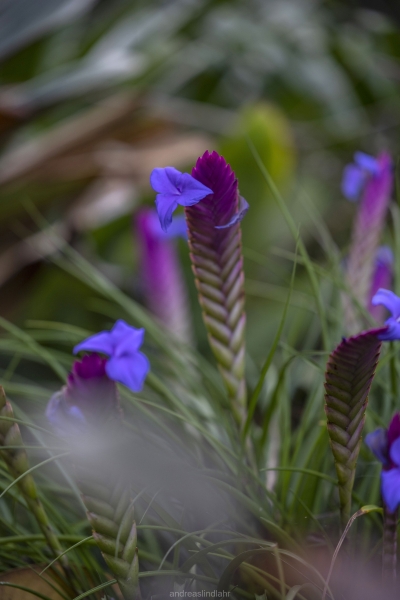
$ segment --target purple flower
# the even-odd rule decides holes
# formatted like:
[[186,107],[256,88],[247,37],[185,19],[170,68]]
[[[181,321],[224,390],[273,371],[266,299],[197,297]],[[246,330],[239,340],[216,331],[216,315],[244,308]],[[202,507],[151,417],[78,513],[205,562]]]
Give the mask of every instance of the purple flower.
[[354,162],[346,166],[343,173],[342,184],[342,191],[344,196],[351,201],[357,201],[369,177],[374,176],[379,174],[380,167],[377,159],[362,152],[356,152],[354,156]]
[[151,172],[150,181],[152,187],[157,193],[156,202],[156,206],[162,229],[166,232],[172,222],[172,214],[179,205],[184,206],[190,206],[197,203],[208,195],[212,193],[211,189],[202,184],[187,173],[183,173],[172,167],[156,168]]
[[[219,193],[219,191],[207,186],[200,180],[196,174],[196,166],[192,172],[192,176],[186,173],[182,173],[172,167],[158,168],[153,170],[150,179],[151,186],[157,193],[156,206],[162,229],[166,232],[172,223],[172,214],[179,205],[187,207],[197,204],[202,200]],[[243,197],[238,196],[237,211],[231,215],[228,221],[213,226],[217,229],[223,229],[228,228],[242,220],[248,210],[249,205]],[[199,160],[204,160],[204,156],[219,156],[215,151],[211,154],[207,151]]]
[[135,216],[135,231],[138,249],[141,275],[140,279],[146,305],[150,310],[168,330],[185,343],[191,343],[191,320],[188,308],[188,303],[186,289],[181,270],[176,246],[172,238],[179,236],[187,238],[187,229],[184,215],[175,218],[167,233],[162,231],[156,210],[148,208],[141,208]]
[[123,384],[130,389],[135,392],[141,391],[145,379],[150,367],[147,357],[138,350],[143,343],[144,329],[136,329],[130,326],[122,320],[118,320],[115,324],[111,331],[103,331],[88,338],[73,348],[75,354],[81,351],[98,352],[106,355],[110,358],[105,364],[105,371],[108,377],[112,380]]
[[396,413],[392,419],[387,430],[383,429],[379,429],[367,435],[365,441],[369,448],[382,463],[381,484],[381,491],[384,502],[390,511],[394,513],[400,504],[400,413]]
[[394,341],[400,339],[400,298],[393,292],[389,290],[381,288],[374,296],[371,301],[373,306],[382,305],[386,307],[393,315],[385,321],[386,329],[378,335],[378,338],[383,341]]
[[385,308],[381,305],[372,305],[372,299],[380,288],[390,289],[392,285],[393,273],[393,267],[394,259],[392,250],[387,246],[382,246],[378,248],[375,258],[375,263],[371,286],[369,294],[368,307],[369,312],[379,323],[383,323],[385,314]]
[[46,416],[54,428],[61,433],[71,433],[85,429],[90,425],[99,425],[105,422],[109,416],[118,414],[119,408],[116,385],[107,375],[106,370],[107,359],[101,357],[97,354],[86,355],[80,360],[76,360],[73,364],[72,369],[67,379],[67,385],[60,391],[54,394],[47,405]]

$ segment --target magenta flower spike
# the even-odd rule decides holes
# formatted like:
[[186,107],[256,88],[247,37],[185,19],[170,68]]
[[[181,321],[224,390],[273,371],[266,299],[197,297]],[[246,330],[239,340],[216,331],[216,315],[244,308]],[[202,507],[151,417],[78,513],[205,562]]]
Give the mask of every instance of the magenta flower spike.
[[138,211],[135,220],[136,239],[138,243],[141,279],[146,305],[164,327],[181,341],[189,345],[192,341],[191,320],[189,315],[187,294],[179,262],[174,238],[180,236],[187,239],[187,228],[184,216],[176,217],[166,233],[162,230],[156,210],[148,208],[144,208]]
[[238,424],[243,424],[246,413],[245,353],[245,329],[246,317],[244,307],[245,300],[244,287],[243,259],[241,249],[241,234],[240,221],[248,207],[240,203],[237,180],[234,173],[223,157],[214,152],[207,151],[197,162],[192,171],[192,177],[214,191],[200,202],[185,209],[189,238],[190,255],[204,321],[211,347],[215,356],[230,399],[233,414]]
[[392,250],[387,246],[381,246],[378,250],[375,259],[375,263],[371,287],[369,295],[368,310],[369,312],[380,325],[384,322],[385,314],[385,307],[382,305],[373,304],[372,300],[380,288],[391,289],[393,278],[393,267],[394,259]]
[[[389,205],[393,184],[393,167],[391,157],[386,153],[381,153],[376,159],[362,153],[355,153],[355,163],[345,168],[342,184],[342,191],[352,201],[360,198],[360,203],[353,229],[351,246],[346,269],[346,281],[353,295],[363,306],[367,307],[369,301],[375,265],[375,259]],[[354,333],[362,327],[359,317],[351,300],[346,296],[345,301],[345,316],[348,333]]]

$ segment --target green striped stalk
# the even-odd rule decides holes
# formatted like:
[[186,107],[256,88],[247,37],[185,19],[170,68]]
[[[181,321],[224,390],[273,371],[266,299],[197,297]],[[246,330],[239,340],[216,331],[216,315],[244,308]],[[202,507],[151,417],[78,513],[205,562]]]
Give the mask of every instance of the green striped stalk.
[[[12,406],[6,397],[4,389],[0,385],[0,418],[0,438],[0,453],[5,462],[10,473],[15,480],[28,471],[30,467],[27,454],[25,450],[19,427],[17,423],[13,422],[14,416]],[[31,474],[28,473],[19,480],[17,484],[29,509],[36,520],[41,530],[54,557],[58,557],[64,551],[51,525],[45,510],[39,498],[35,482]],[[59,561],[68,579],[71,580],[71,572],[68,563],[67,556],[63,555]],[[1,450],[1,446],[8,447],[14,447]]]
[[377,336],[385,329],[374,329],[343,340],[330,355],[327,364],[325,376],[325,410],[327,417],[327,426],[338,479],[341,519],[343,528],[350,518],[352,492],[357,461],[361,443],[368,397],[380,353],[381,343]]
[[206,152],[197,162],[192,171],[192,176],[214,192],[196,204],[185,208],[189,239],[190,255],[204,321],[207,330],[209,342],[215,357],[227,391],[233,416],[240,427],[244,424],[246,417],[247,400],[245,376],[245,330],[246,316],[244,308],[245,301],[243,263],[240,222],[236,222],[225,228],[218,228],[229,223],[239,211],[238,185],[234,173],[223,157],[219,156],[216,152],[211,153]]
[[125,486],[117,485],[112,489],[100,479],[94,480],[93,475],[81,470],[78,486],[82,493],[82,498],[87,510],[87,516],[93,530],[93,537],[102,553],[104,559],[116,579],[125,600],[140,600],[138,549],[137,544],[137,530],[134,518],[134,508],[131,497]]

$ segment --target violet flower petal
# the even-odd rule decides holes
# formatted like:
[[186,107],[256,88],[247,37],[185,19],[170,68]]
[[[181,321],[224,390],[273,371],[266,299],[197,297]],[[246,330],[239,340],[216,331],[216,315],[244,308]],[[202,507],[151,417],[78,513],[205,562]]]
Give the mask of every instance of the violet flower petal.
[[389,290],[381,288],[374,296],[371,301],[372,305],[376,306],[381,304],[387,308],[391,312],[394,319],[398,319],[400,316],[400,298],[393,292]]
[[150,175],[150,183],[152,188],[158,193],[168,195],[172,195],[179,194],[181,189],[182,173],[173,167],[168,167],[164,168],[155,168]]
[[379,174],[379,164],[378,160],[374,157],[360,151],[356,151],[354,155],[354,161],[356,165],[365,171],[372,175]]
[[247,212],[249,208],[249,203],[241,196],[239,196],[238,211],[237,213],[233,215],[233,216],[228,223],[223,225],[215,226],[215,229],[225,229],[230,227],[238,222],[242,221]]
[[353,202],[357,201],[361,193],[363,187],[365,183],[367,177],[365,172],[357,166],[353,164],[349,164],[344,168],[341,185],[342,192],[345,197],[349,200]]
[[129,338],[132,351],[138,350],[143,343],[144,329],[136,329],[130,326],[120,318],[115,324],[111,331],[103,331],[88,338],[74,347],[73,351],[74,355],[81,351],[99,352],[106,355],[111,356],[119,343]]
[[113,357],[131,356],[137,353],[143,342],[144,334],[144,329],[140,329],[140,330],[130,333],[116,345],[113,355]]
[[213,193],[213,191],[187,173],[181,173],[172,167],[154,169],[150,177],[150,182],[154,190],[158,193],[156,199],[156,206],[162,228],[165,232],[172,223],[172,214],[178,205],[187,206],[192,206],[207,196]]
[[213,190],[203,184],[187,173],[182,173],[182,188],[181,195],[178,201],[181,206],[191,206],[197,203],[208,195],[213,194]]
[[378,339],[382,341],[393,341],[400,340],[400,324],[394,318],[390,318],[385,322],[386,328],[382,333],[378,334]]
[[127,348],[128,344],[131,352],[138,351],[142,344],[143,344],[145,332],[144,328],[137,329],[129,325],[124,321],[120,319],[115,324],[110,333],[114,342],[114,352],[119,352],[121,347]]
[[186,220],[184,215],[179,215],[174,218],[172,223],[167,232],[163,232],[158,221],[159,232],[160,231],[159,235],[163,237],[161,238],[170,240],[171,239],[180,237],[187,241],[188,238],[188,234]]
[[112,354],[114,347],[112,338],[111,333],[107,331],[103,331],[88,338],[80,343],[74,347],[73,352],[75,355],[81,351],[99,352],[103,354],[110,355]]
[[164,232],[166,233],[172,222],[172,215],[178,206],[177,197],[176,195],[172,196],[168,196],[160,194],[158,194],[155,202],[158,215],[161,227]]
[[380,428],[370,433],[365,436],[364,442],[373,453],[384,466],[388,465],[388,443],[387,432],[384,428]]
[[386,505],[390,511],[394,513],[398,507],[400,503],[400,469],[395,468],[386,471],[382,471],[381,476],[381,490],[383,499]]
[[149,208],[142,208],[138,213],[137,218],[138,226],[141,230],[145,230],[146,236],[151,235],[153,239],[166,240],[170,240],[179,237],[181,237],[186,240],[188,238],[186,221],[184,215],[180,215],[176,216],[169,227],[167,232],[162,230],[157,211]]
[[146,356],[140,352],[129,355],[125,355],[121,357],[113,357],[106,363],[106,372],[109,378],[123,384],[134,392],[140,392],[143,387],[144,381],[150,368],[150,364]]

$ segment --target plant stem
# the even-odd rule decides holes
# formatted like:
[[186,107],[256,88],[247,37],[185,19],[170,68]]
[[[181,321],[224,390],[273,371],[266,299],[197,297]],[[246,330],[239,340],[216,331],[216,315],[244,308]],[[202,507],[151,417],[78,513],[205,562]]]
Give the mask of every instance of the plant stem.
[[396,580],[397,576],[397,510],[394,512],[389,511],[388,507],[384,505],[383,536],[382,565],[382,575],[383,583],[385,584],[393,585]]

